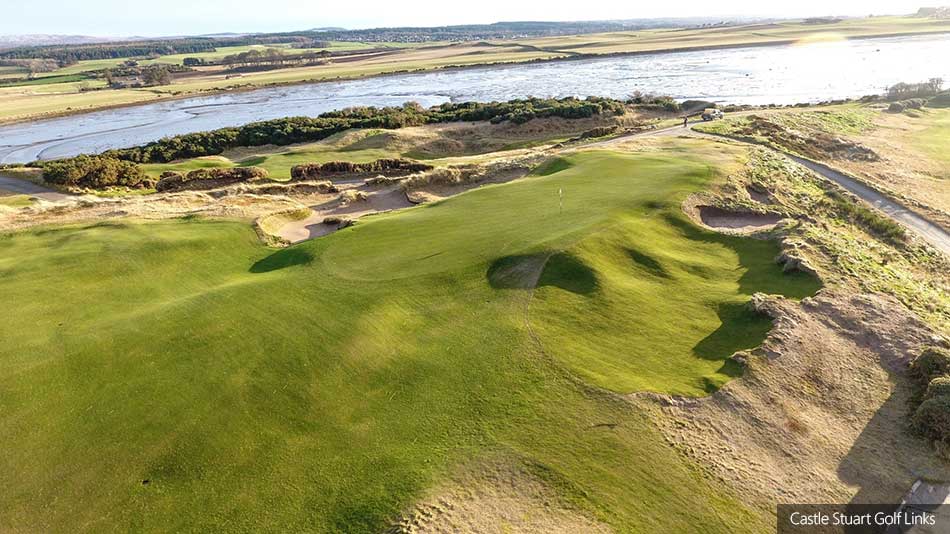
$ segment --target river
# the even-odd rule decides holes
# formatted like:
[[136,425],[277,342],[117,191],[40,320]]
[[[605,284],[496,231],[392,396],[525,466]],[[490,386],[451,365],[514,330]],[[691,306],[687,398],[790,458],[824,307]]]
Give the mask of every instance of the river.
[[385,106],[414,101],[428,107],[448,101],[501,101],[524,97],[605,96],[624,99],[634,91],[670,95],[678,99],[710,99],[721,103],[786,104],[821,101],[880,93],[888,86],[901,81],[916,82],[939,76],[950,81],[950,34],[838,41],[803,44],[619,56],[504,66],[493,66],[269,88],[126,107],[0,127],[0,163],[14,163],[56,158],[137,145],[169,136],[294,115],[316,115],[322,112],[360,105]]

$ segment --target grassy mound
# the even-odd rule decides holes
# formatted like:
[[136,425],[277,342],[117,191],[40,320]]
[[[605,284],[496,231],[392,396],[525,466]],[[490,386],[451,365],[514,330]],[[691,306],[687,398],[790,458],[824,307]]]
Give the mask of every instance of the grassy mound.
[[[578,386],[558,362],[588,379],[614,388],[696,393],[729,375],[717,369],[731,349],[760,338],[767,325],[736,312],[752,289],[783,290],[797,296],[810,286],[797,278],[783,278],[769,262],[774,246],[701,233],[674,214],[680,198],[717,178],[711,163],[672,156],[628,156],[603,152],[574,155],[562,172],[472,191],[446,201],[377,217],[317,240],[275,252],[260,246],[252,229],[245,224],[194,220],[86,225],[18,233],[0,238],[0,292],[18,309],[0,324],[0,434],[9,445],[1,457],[0,530],[201,530],[378,531],[456,465],[488,453],[514,455],[547,471],[556,490],[586,512],[622,531],[763,532],[773,520],[704,478],[665,442],[646,416]],[[504,286],[486,276],[501,257],[546,255],[537,284]],[[529,319],[547,350],[569,338],[584,336],[591,346],[565,346],[555,361],[541,354],[525,320],[525,303],[538,284]],[[558,211],[558,188],[565,191],[563,210]],[[593,359],[593,346],[602,347],[603,360]],[[580,331],[593,325],[601,338]]]

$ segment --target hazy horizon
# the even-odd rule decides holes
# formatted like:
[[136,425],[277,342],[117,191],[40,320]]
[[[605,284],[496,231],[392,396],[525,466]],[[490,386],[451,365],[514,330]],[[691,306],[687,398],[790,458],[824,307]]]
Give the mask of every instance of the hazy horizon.
[[118,0],[91,0],[80,3],[64,0],[40,0],[6,7],[6,15],[0,22],[0,35],[47,34],[80,35],[99,37],[160,36],[297,31],[320,27],[343,27],[349,29],[403,26],[432,26],[520,21],[574,21],[706,17],[792,18],[812,16],[858,16],[912,13],[929,2],[884,0],[843,0],[834,2],[805,0],[792,4],[771,5],[749,0],[723,0],[714,4],[692,0],[666,2],[661,5],[635,6],[616,0],[590,0],[581,11],[575,5],[557,4],[535,1],[514,3],[497,0],[483,0],[478,10],[446,10],[441,3],[430,0],[406,0],[398,3],[368,0],[355,9],[349,5],[316,6],[304,0],[271,0],[265,9],[251,0],[213,0],[197,3],[190,0],[169,0],[154,9],[147,9]]

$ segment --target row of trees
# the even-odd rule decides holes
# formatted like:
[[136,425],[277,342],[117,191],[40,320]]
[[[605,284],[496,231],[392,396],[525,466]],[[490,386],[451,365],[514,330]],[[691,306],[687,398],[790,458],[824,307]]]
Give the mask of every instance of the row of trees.
[[932,78],[924,83],[898,83],[888,88],[887,93],[887,99],[892,101],[899,100],[904,100],[912,98],[924,98],[934,96],[941,92],[944,81],[942,78]]
[[325,113],[317,117],[294,117],[258,122],[242,126],[170,137],[138,147],[109,151],[97,156],[84,155],[66,159],[33,163],[43,168],[45,178],[52,183],[73,187],[101,188],[115,186],[140,188],[155,187],[155,182],[146,175],[138,164],[167,162],[179,159],[219,154],[225,150],[239,146],[282,145],[316,141],[351,128],[395,128],[458,121],[520,121],[538,117],[559,117],[571,119],[624,113],[624,102],[610,99],[593,97],[585,99],[528,99],[486,103],[449,103],[426,109],[413,102],[399,107],[360,107]]
[[558,117],[573,119],[604,115],[622,114],[626,108],[622,101],[596,97],[581,99],[569,97],[561,99],[522,99],[505,102],[479,103],[448,103],[426,109],[413,102],[397,107],[357,107],[325,113],[317,117],[292,117],[252,123],[239,127],[227,128],[172,137],[137,147],[112,151],[105,153],[114,158],[141,163],[165,162],[186,158],[215,155],[234,147],[263,145],[267,144],[282,145],[316,141],[350,128],[379,128],[392,129],[426,124],[463,121],[522,122],[541,117]]
[[224,65],[230,67],[248,67],[298,65],[323,61],[331,57],[331,53],[327,50],[305,53],[285,54],[282,50],[275,48],[261,49],[253,49],[237,54],[225,56],[220,62]]
[[192,37],[173,39],[84,44],[27,46],[0,51],[0,59],[53,59],[63,65],[69,65],[81,60],[90,60],[141,57],[153,57],[172,54],[192,54],[216,51],[217,47],[282,44],[289,43],[293,46],[319,48],[315,43],[330,44],[323,41],[316,41],[313,37],[296,34],[269,34],[219,38],[203,37]]
[[[102,77],[110,87],[117,88],[131,85],[147,87],[163,85],[167,85],[171,83],[171,79],[172,67],[165,65],[156,64],[142,67],[135,66],[131,67],[121,67],[113,69],[106,69],[102,71]],[[129,82],[129,80],[137,80],[133,82]]]
[[0,59],[54,59],[62,65],[68,65],[85,60],[109,59],[135,57],[158,56],[165,55],[210,52],[215,50],[216,41],[209,39],[179,39],[163,41],[150,41],[123,43],[24,47],[0,51]]

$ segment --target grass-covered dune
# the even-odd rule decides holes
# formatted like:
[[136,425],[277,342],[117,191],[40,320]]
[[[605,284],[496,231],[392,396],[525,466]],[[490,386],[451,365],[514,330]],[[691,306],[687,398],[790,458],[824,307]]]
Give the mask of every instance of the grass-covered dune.
[[600,387],[623,393],[642,390],[700,395],[736,374],[725,360],[735,349],[752,347],[762,339],[769,323],[746,313],[741,305],[756,290],[803,296],[818,289],[813,278],[785,275],[772,261],[778,247],[770,242],[718,236],[692,226],[679,212],[683,196],[721,179],[720,166],[734,160],[733,148],[716,146],[703,157],[680,152],[628,155],[601,151],[573,155],[521,181],[474,190],[443,202],[376,217],[326,237],[279,251],[262,247],[248,224],[222,221],[116,222],[35,230],[0,237],[0,289],[8,306],[0,327],[0,429],[4,444],[0,470],[0,531],[196,530],[377,531],[461,463],[500,453],[531,464],[568,502],[623,532],[762,532],[772,528],[771,512],[747,507],[670,448],[648,418]]

